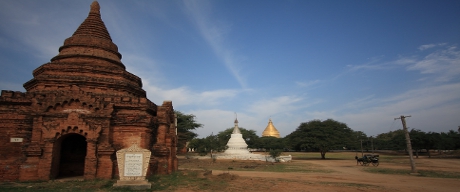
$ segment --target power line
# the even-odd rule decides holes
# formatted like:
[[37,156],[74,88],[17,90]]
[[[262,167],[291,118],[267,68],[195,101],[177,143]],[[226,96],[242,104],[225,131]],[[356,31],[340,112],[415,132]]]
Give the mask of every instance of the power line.
[[394,126],[394,122],[395,124],[396,120],[395,118],[391,125],[388,132],[392,131],[392,130]]

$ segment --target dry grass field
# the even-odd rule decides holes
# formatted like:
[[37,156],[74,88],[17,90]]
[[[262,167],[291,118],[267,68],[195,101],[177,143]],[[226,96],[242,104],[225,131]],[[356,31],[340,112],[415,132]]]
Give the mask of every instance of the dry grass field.
[[[380,166],[358,166],[354,158],[355,153],[326,153],[326,160],[319,159],[319,153],[291,153],[295,159],[288,163],[270,163],[259,161],[218,160],[214,162],[210,159],[180,159],[180,170],[208,170],[207,178],[213,182],[225,181],[225,185],[216,185],[216,188],[210,188],[209,191],[457,191],[460,187],[460,159],[451,157],[447,158],[438,156],[432,158],[422,157],[415,159],[418,175],[411,174],[410,162],[408,156],[400,155],[390,155],[380,154]],[[190,186],[176,190],[183,191],[198,191],[201,186]],[[212,177],[209,173],[212,169]],[[214,184],[202,184],[209,186]]]
[[[294,159],[291,163],[274,163],[258,161],[224,160],[219,159],[214,161],[210,158],[202,159],[192,159],[180,155],[179,166],[179,171],[173,174],[165,176],[154,176],[149,179],[152,184],[152,189],[146,191],[177,191],[181,192],[196,191],[334,191],[418,191],[458,191],[460,187],[460,159],[452,156],[437,156],[430,158],[424,156],[415,160],[419,175],[410,174],[411,170],[408,156],[403,155],[385,154],[380,154],[380,163],[378,167],[356,165],[355,153],[327,153],[325,160],[319,159],[319,153],[295,153],[290,153]],[[0,183],[0,191],[129,191],[125,189],[111,187],[116,180],[101,180],[83,181],[76,179],[67,179],[44,182],[8,182]]]

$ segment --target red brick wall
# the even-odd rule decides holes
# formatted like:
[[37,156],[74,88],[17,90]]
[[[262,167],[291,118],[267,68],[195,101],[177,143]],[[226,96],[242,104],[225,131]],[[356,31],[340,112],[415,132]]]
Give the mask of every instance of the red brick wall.
[[[2,91],[0,98],[0,180],[7,181],[17,180],[19,177],[19,170],[21,163],[25,161],[25,156],[22,151],[29,142],[32,128],[32,122],[31,117],[27,115],[29,106],[31,102],[23,92]],[[11,138],[18,138],[22,139],[22,142],[11,142]]]

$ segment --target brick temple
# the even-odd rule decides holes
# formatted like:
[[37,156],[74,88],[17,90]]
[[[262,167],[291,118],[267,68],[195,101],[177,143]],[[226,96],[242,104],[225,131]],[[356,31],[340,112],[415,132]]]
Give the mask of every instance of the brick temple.
[[135,145],[151,151],[148,174],[169,174],[177,169],[176,145],[177,139],[174,110],[171,101],[164,101],[160,107],[146,98],[146,92],[142,88],[142,83],[140,78],[126,70],[117,47],[113,42],[101,17],[99,4],[95,0],[91,5],[89,15],[78,28],[71,37],[67,38],[59,49],[59,54],[33,71],[33,78],[24,84],[25,92],[2,90],[0,98],[0,181],[48,180],[58,178],[79,176],[88,179],[100,178],[107,179],[117,178],[118,173],[115,151]]

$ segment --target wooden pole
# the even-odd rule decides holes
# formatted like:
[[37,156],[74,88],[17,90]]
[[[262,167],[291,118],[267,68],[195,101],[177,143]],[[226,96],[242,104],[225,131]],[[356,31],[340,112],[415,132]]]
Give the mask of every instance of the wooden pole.
[[406,123],[405,118],[408,117],[412,117],[410,116],[402,116],[402,114],[399,118],[395,118],[395,120],[397,119],[401,119],[403,127],[403,129],[405,133],[406,142],[407,148],[409,154],[411,166],[411,174],[418,174],[417,170],[416,169],[415,162],[413,157],[413,153],[411,145],[410,136],[406,126]]

